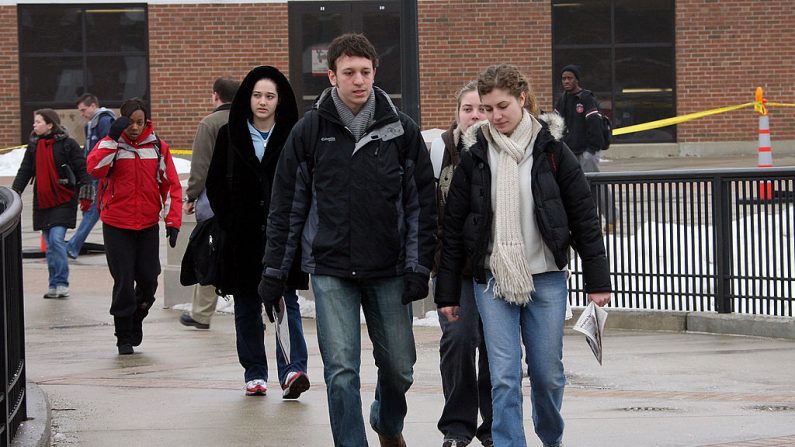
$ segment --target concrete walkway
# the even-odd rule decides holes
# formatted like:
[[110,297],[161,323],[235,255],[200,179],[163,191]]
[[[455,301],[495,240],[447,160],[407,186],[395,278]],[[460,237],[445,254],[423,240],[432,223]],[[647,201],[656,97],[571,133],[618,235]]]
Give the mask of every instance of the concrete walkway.
[[[233,316],[216,314],[209,332],[185,328],[176,321],[180,312],[155,306],[144,326],[145,339],[134,356],[118,357],[108,305],[112,282],[102,254],[70,261],[72,297],[64,300],[45,300],[40,297],[46,290],[47,269],[44,259],[25,259],[24,272],[27,376],[29,383],[29,418],[23,432],[36,426],[51,427],[51,446],[283,446],[287,445],[332,446],[314,319],[304,319],[309,352],[311,389],[295,402],[283,402],[276,381],[270,380],[271,392],[264,398],[244,397],[242,369],[236,361]],[[632,331],[611,329],[606,333],[604,366],[598,366],[581,336],[568,331],[565,340],[565,364],[569,383],[564,400],[566,446],[650,446],[795,446],[795,391],[792,374],[795,369],[795,340],[671,332]],[[442,437],[435,427],[443,402],[438,363],[439,328],[416,327],[417,358],[415,382],[408,395],[409,409],[404,434],[409,446],[440,446]],[[369,341],[363,326],[362,395],[366,417],[376,378]],[[605,170],[675,168],[682,160],[627,160],[604,163]],[[688,167],[753,166],[753,159],[736,157],[722,160],[688,159]],[[38,234],[30,231],[30,190],[25,193],[23,247],[38,245]],[[530,447],[541,445],[534,435],[529,404],[529,385],[525,383],[525,425]],[[50,445],[43,433],[18,439],[17,445]],[[266,335],[270,360],[274,363],[272,327],[268,327]],[[88,241],[102,242],[98,226]],[[368,429],[369,444],[378,446],[376,434]],[[49,414],[39,396],[41,389],[49,402]],[[163,303],[161,284],[157,304]],[[9,178],[2,178],[0,184],[9,185]]]

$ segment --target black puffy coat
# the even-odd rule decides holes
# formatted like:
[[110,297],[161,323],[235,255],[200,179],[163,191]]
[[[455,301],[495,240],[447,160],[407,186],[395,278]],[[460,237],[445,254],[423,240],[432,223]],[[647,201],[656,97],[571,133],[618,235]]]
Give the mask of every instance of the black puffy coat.
[[[33,230],[43,230],[58,226],[70,228],[75,228],[78,199],[78,192],[81,185],[91,183],[93,179],[86,173],[86,162],[83,150],[76,141],[69,136],[63,128],[54,128],[52,133],[40,138],[54,138],[53,153],[54,161],[61,179],[66,179],[67,175],[64,166],[68,165],[76,177],[78,183],[72,186],[75,192],[71,200],[56,207],[44,209],[39,209],[35,183],[34,186],[33,209]],[[36,176],[36,149],[39,138],[33,133],[11,188],[20,193],[25,190],[26,185]]]
[[[576,249],[583,262],[584,280],[586,293],[611,291],[608,267],[599,219],[587,180],[576,158],[566,145],[554,138],[545,122],[541,120],[542,128],[533,146],[532,189],[535,206],[535,215],[542,238],[553,254],[557,267],[563,269],[568,263],[568,252],[570,245]],[[442,256],[437,277],[435,300],[439,307],[457,305],[460,294],[460,277],[465,260],[470,257],[475,282],[484,283],[486,279],[485,257],[492,234],[491,174],[488,157],[488,144],[482,128],[476,125],[467,130],[475,135],[475,143],[461,154],[461,161],[454,174],[445,209]]]
[[[286,77],[274,67],[261,66],[250,71],[241,84],[231,105],[228,123],[219,130],[206,182],[207,194],[210,204],[226,234],[225,248],[222,255],[226,267],[219,288],[225,293],[256,293],[257,286],[261,278],[265,231],[275,169],[285,141],[298,117],[298,111],[294,93]],[[256,82],[266,77],[276,84],[279,97],[274,127],[261,161],[256,157],[247,122],[252,116],[250,98]],[[296,264],[288,280],[288,287],[299,289],[308,289],[308,275],[302,274]],[[228,161],[231,151],[231,167]]]

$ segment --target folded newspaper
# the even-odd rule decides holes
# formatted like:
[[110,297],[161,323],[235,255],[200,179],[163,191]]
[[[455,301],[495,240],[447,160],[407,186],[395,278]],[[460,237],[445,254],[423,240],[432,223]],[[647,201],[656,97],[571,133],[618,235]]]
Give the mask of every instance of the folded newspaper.
[[582,333],[586,336],[586,340],[600,365],[602,364],[602,336],[607,315],[607,311],[591,302],[585,308],[577,321],[573,327],[573,329]]
[[285,359],[288,364],[290,363],[290,355],[291,349],[290,336],[289,319],[287,318],[286,305],[283,296],[280,300],[276,315],[276,337]]

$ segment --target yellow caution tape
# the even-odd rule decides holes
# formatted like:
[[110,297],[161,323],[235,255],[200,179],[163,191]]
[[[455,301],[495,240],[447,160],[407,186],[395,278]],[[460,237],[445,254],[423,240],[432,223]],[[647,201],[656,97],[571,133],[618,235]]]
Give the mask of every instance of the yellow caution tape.
[[755,102],[751,102],[734,106],[723,107],[674,117],[635,125],[613,129],[612,133],[614,136],[643,131],[669,126],[703,117],[727,112],[753,106]]
[[192,155],[192,150],[170,150],[170,151],[172,154],[181,155]]
[[0,154],[4,154],[8,152],[18,149],[27,147],[25,145],[21,145],[19,146],[12,147],[6,148],[0,148]]
[[760,101],[755,101],[749,103],[707,110],[645,123],[613,129],[612,134],[614,136],[643,131],[669,126],[708,116],[727,112],[753,106],[755,111],[763,115],[767,114],[766,106],[787,107],[795,107],[795,104]]

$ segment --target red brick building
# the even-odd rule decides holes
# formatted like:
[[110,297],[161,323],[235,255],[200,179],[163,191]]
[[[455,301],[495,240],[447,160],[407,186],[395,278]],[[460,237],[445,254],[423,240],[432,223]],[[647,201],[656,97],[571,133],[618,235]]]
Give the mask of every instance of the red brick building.
[[[375,42],[384,62],[375,79],[401,104],[417,103],[422,128],[446,127],[453,118],[453,93],[488,64],[508,62],[520,66],[529,76],[542,108],[549,109],[560,90],[558,69],[569,62],[583,65],[583,85],[595,91],[612,117],[616,127],[751,101],[756,87],[763,86],[768,100],[790,103],[795,62],[795,11],[790,0],[651,0],[640,2],[625,0],[524,0],[468,1],[450,0],[317,2],[272,0],[243,3],[194,1],[106,2],[96,4],[31,1],[26,3],[0,0],[0,100],[5,111],[0,117],[0,148],[21,144],[32,120],[29,112],[40,107],[71,108],[77,95],[87,90],[99,96],[104,106],[117,107],[126,93],[137,92],[149,100],[159,134],[176,148],[189,149],[198,121],[211,110],[209,87],[216,76],[242,77],[253,65],[270,64],[288,72],[305,105],[327,82],[316,59],[324,55],[317,43],[347,30],[362,31]],[[755,147],[757,119],[749,108],[624,138],[629,143],[664,142],[684,153],[699,147]],[[795,108],[770,108],[771,131],[775,145],[795,142]],[[130,61],[139,63],[133,86]],[[128,70],[120,77],[112,70],[118,66]],[[130,30],[131,39],[113,39]]]

